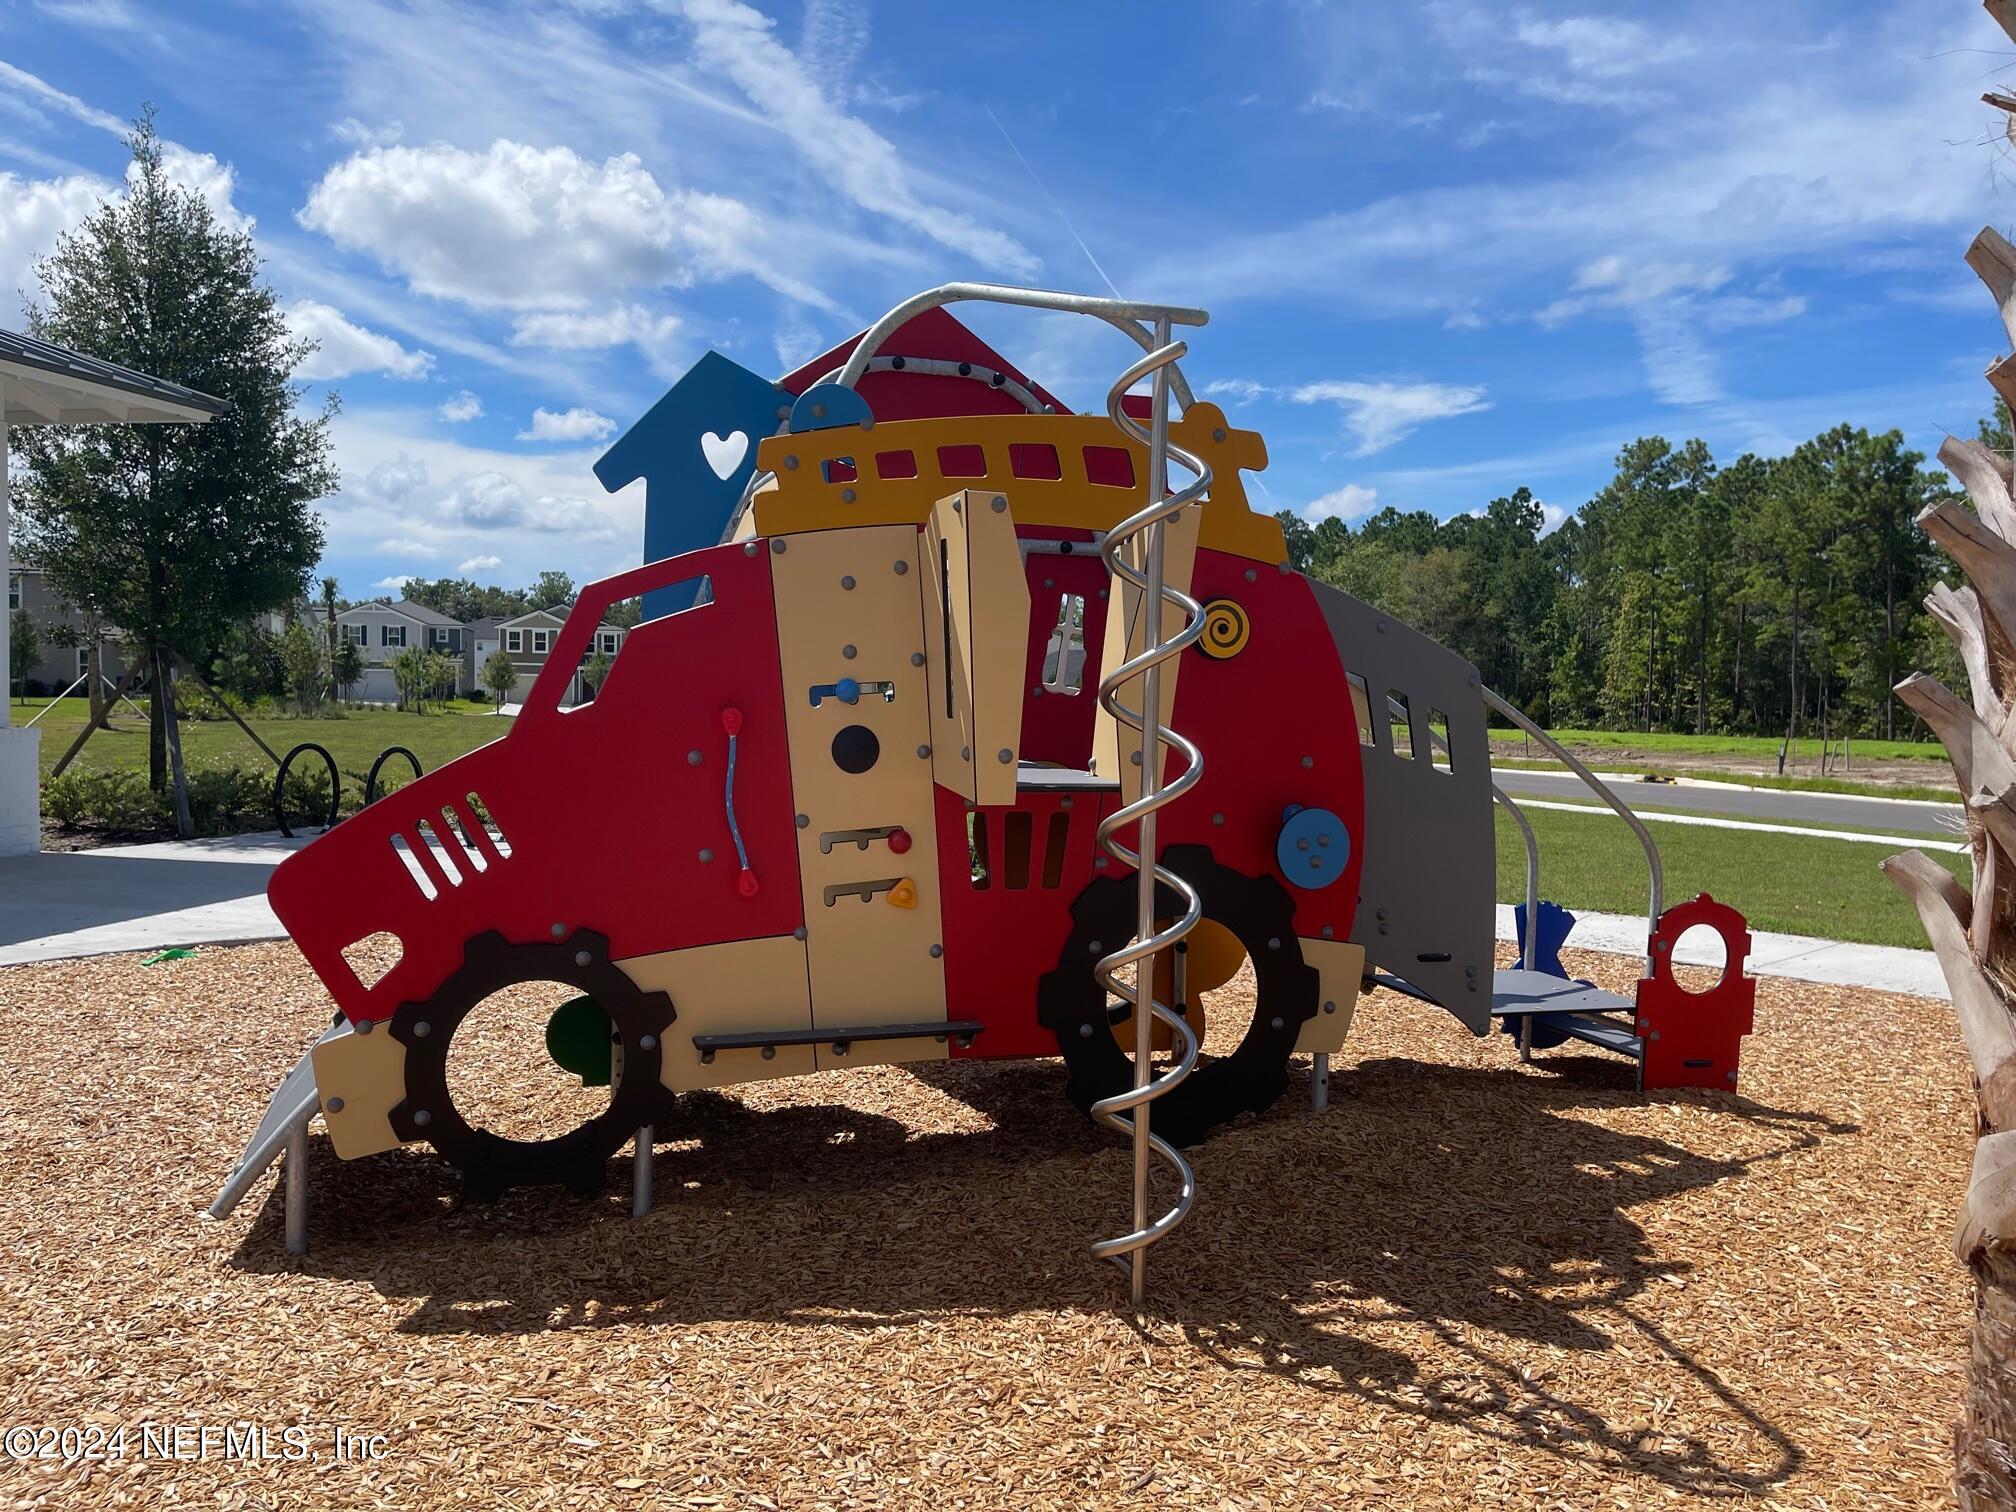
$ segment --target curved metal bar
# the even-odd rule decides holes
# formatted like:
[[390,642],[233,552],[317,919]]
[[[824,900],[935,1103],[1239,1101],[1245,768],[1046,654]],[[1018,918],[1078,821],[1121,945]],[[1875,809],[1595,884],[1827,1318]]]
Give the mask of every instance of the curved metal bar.
[[[881,317],[862,337],[834,382],[854,388],[881,347],[894,331],[918,314],[956,302],[979,301],[1091,316],[1115,325],[1149,352],[1162,345],[1141,322],[1162,322],[1199,327],[1208,323],[1208,312],[1199,309],[978,282],[954,282],[914,295]],[[1179,404],[1186,407],[1193,401],[1189,387],[1178,371],[1171,370],[1170,380]]]
[[1650,874],[1650,901],[1648,919],[1648,967],[1653,963],[1651,936],[1656,933],[1663,906],[1663,867],[1657,846],[1645,824],[1611,789],[1555,739],[1491,689],[1484,687],[1481,692],[1485,702],[1531,736],[1566,766],[1608,806],[1626,822],[1637,836],[1646,857]]
[[1523,838],[1527,862],[1525,903],[1526,925],[1521,964],[1524,969],[1530,971],[1534,969],[1538,919],[1538,887],[1539,863],[1537,841],[1530,822],[1516,803],[1494,783],[1491,788],[1495,800],[1505,808],[1521,832]]
[[291,749],[282,760],[276,774],[273,795],[273,810],[276,826],[285,838],[295,838],[295,834],[286,821],[284,804],[285,782],[293,761],[304,752],[312,751],[324,760],[331,778],[331,790],[328,810],[322,828],[325,833],[335,824],[340,802],[340,773],[333,757],[322,745],[304,741]]
[[415,754],[405,747],[396,745],[384,749],[373,762],[368,774],[364,798],[364,806],[369,806],[377,798],[377,784],[380,771],[385,761],[395,755],[403,755],[412,766],[414,780],[424,775],[422,764]]
[[[1112,577],[1141,589],[1144,648],[1102,677],[1099,703],[1117,722],[1140,732],[1141,795],[1106,818],[1097,828],[1096,841],[1110,856],[1135,869],[1139,886],[1135,940],[1099,960],[1094,973],[1106,990],[1134,1006],[1134,1086],[1092,1105],[1096,1120],[1131,1137],[1134,1149],[1133,1231],[1092,1245],[1095,1256],[1114,1260],[1128,1270],[1134,1303],[1145,1299],[1145,1251],[1183,1221],[1195,1200],[1195,1174],[1178,1149],[1152,1131],[1151,1103],[1180,1085],[1196,1065],[1199,1041],[1181,1014],[1154,999],[1153,976],[1157,954],[1175,948],[1202,918],[1201,899],[1194,886],[1156,860],[1156,813],[1191,790],[1202,778],[1203,758],[1195,743],[1161,723],[1160,668],[1203,637],[1203,607],[1164,580],[1164,533],[1169,522],[1209,491],[1213,474],[1207,463],[1170,443],[1168,432],[1169,375],[1185,344],[1168,339],[1170,318],[1158,318],[1159,343],[1118,378],[1108,391],[1108,413],[1122,433],[1149,447],[1145,506],[1109,530],[1099,549]],[[1182,1187],[1175,1205],[1151,1223],[1146,1215],[1150,1155],[1160,1158],[1177,1173]],[[1152,428],[1146,429],[1122,408],[1125,394],[1141,378],[1153,375]],[[1177,1048],[1176,1064],[1159,1077],[1152,1075],[1153,1023],[1167,1024]],[[1165,928],[1157,930],[1157,886],[1172,889],[1182,901],[1181,913]],[[1174,494],[1167,491],[1167,460],[1172,456],[1196,477]],[[1164,746],[1184,757],[1184,770],[1164,787],[1160,776]],[[1122,687],[1138,678],[1141,683],[1141,710],[1128,709],[1118,698]],[[1166,605],[1184,614],[1184,626],[1166,641],[1161,634]],[[1137,823],[1138,850],[1123,845],[1117,832]],[[1130,965],[1136,968],[1131,986],[1120,974]],[[1137,544],[1139,566],[1123,553]]]

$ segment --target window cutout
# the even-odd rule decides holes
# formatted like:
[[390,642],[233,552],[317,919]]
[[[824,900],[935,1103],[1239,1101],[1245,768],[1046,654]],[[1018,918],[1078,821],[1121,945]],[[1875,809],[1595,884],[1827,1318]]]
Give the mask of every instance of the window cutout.
[[1716,974],[1713,983],[1698,986],[1683,984],[1682,990],[1695,995],[1703,995],[1720,987],[1726,978],[1729,965],[1728,942],[1719,930],[1706,923],[1697,923],[1688,927],[1673,944],[1672,960],[1675,967],[1696,972],[1711,971]]
[[978,811],[970,811],[967,816],[969,844],[969,867],[972,886],[977,890],[987,890],[991,884],[991,874],[986,816]]
[[1061,466],[1056,448],[1050,444],[1038,443],[1010,443],[1010,470],[1015,477],[1042,480],[1061,480]]
[[428,901],[434,901],[439,895],[439,891],[416,857],[403,834],[395,832],[390,838],[391,845],[417,888]]
[[916,478],[917,468],[914,452],[907,450],[876,453],[875,464],[879,477],[886,480]]
[[1362,746],[1376,746],[1375,726],[1371,713],[1367,684],[1361,676],[1355,673],[1347,673],[1358,736]]
[[403,943],[397,935],[386,931],[378,931],[354,941],[341,949],[342,958],[363,990],[370,991],[399,964],[403,954]]
[[1395,755],[1412,759],[1416,754],[1411,725],[1411,713],[1407,698],[1397,690],[1388,690],[1387,705],[1390,746]]
[[1430,735],[1429,754],[1432,762],[1438,770],[1447,773],[1453,773],[1453,758],[1449,735],[1449,721],[1445,712],[1431,706],[1428,712],[1428,727]]
[[1060,808],[1051,814],[1047,830],[1041,886],[1046,889],[1056,889],[1061,885],[1068,841],[1071,812]]
[[1047,643],[1041,675],[1041,684],[1046,691],[1073,697],[1082,691],[1085,660],[1084,633],[1083,625],[1085,602],[1083,595],[1067,593],[1060,595],[1056,621]]
[[471,821],[452,805],[444,805],[441,811],[443,822],[441,833],[452,837],[457,841],[473,875],[487,871],[490,863],[473,837]]
[[830,483],[855,481],[857,476],[855,462],[852,457],[839,457],[821,461],[823,480]]
[[978,478],[986,476],[987,470],[984,452],[981,446],[969,444],[939,447],[937,455],[940,474],[946,478]]
[[415,827],[420,838],[446,876],[451,886],[460,886],[463,879],[462,872],[455,862],[431,819],[420,819]]
[[1033,815],[1026,811],[1012,810],[1004,815],[1004,828],[1002,870],[1005,887],[1012,890],[1026,889],[1029,884],[1033,835]]
[[1133,456],[1127,449],[1101,446],[1088,446],[1083,450],[1088,483],[1101,486],[1131,488],[1136,485]]

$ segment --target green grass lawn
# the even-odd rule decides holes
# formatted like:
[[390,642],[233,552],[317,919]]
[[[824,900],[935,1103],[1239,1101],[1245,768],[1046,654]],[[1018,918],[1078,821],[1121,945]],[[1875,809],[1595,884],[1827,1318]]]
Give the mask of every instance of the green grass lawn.
[[[1866,843],[1690,826],[1656,825],[1651,827],[1664,863],[1666,901],[1670,905],[1705,891],[1743,911],[1752,928],[1877,944],[1926,948],[1913,906],[1877,868],[1887,849]],[[1545,810],[1527,810],[1540,848],[1540,894],[1569,908],[1642,915],[1648,904],[1648,877],[1643,851],[1624,823]],[[1498,899],[1514,904],[1524,898],[1524,846],[1509,817],[1497,814]],[[1970,865],[1965,855],[1926,852],[1966,883]]]
[[[1775,764],[1781,741],[1777,736],[1698,735],[1685,733],[1652,733],[1565,729],[1550,731],[1556,739],[1573,747],[1607,747],[1681,755],[1741,756]],[[1911,741],[1853,739],[1850,743],[1851,755],[1865,759],[1945,761],[1945,752],[1937,740]],[[1816,760],[1821,746],[1817,738],[1795,741],[1787,755],[1795,759]],[[1509,729],[1494,729],[1491,736],[1499,741],[1520,739],[1521,731]]]
[[[419,715],[381,709],[345,710],[340,717],[318,719],[251,717],[247,722],[282,756],[297,743],[312,742],[327,747],[343,771],[361,780],[378,754],[388,746],[401,745],[413,751],[427,771],[507,733],[515,721],[486,705],[463,702],[447,706],[447,712]],[[239,765],[255,769],[270,769],[270,762],[237,726],[228,720],[185,721],[181,728],[184,757],[190,765]],[[117,718],[91,737],[70,770],[147,769],[147,725],[123,705]],[[89,718],[84,699],[64,699],[39,721],[42,770],[46,776]],[[47,700],[10,705],[12,722],[25,723]],[[396,758],[386,766],[388,788],[406,780],[407,766]]]

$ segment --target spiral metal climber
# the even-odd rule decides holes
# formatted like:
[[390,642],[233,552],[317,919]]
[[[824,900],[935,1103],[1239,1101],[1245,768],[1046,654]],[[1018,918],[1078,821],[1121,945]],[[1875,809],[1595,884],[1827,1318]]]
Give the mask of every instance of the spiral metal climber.
[[[1201,899],[1189,882],[1156,861],[1156,813],[1197,784],[1204,766],[1196,743],[1162,723],[1160,668],[1203,637],[1206,622],[1199,602],[1164,581],[1164,528],[1210,489],[1213,473],[1203,460],[1169,442],[1169,381],[1187,345],[1170,339],[1170,320],[1157,319],[1152,348],[1116,380],[1108,395],[1108,413],[1121,430],[1149,448],[1145,506],[1109,531],[1100,551],[1112,576],[1141,590],[1142,649],[1102,677],[1099,702],[1119,723],[1139,732],[1140,794],[1101,823],[1096,840],[1109,856],[1136,870],[1139,886],[1136,939],[1099,960],[1094,972],[1107,991],[1134,1006],[1134,1086],[1092,1105],[1094,1118],[1133,1139],[1133,1229],[1093,1245],[1094,1255],[1113,1260],[1128,1272],[1133,1303],[1145,1300],[1145,1252],[1182,1222],[1195,1200],[1195,1175],[1181,1152],[1151,1129],[1151,1104],[1187,1078],[1196,1063],[1199,1042],[1181,1013],[1154,998],[1154,970],[1160,954],[1175,950],[1201,918]],[[1147,1209],[1151,1153],[1177,1174],[1181,1191],[1174,1206],[1150,1222]],[[1124,395],[1144,377],[1151,380],[1151,421],[1146,427],[1122,408]],[[1175,1063],[1157,1077],[1152,1064],[1154,1022],[1166,1024],[1173,1038]],[[1158,929],[1157,885],[1174,892],[1181,905],[1168,926]],[[1196,476],[1173,494],[1167,486],[1167,464],[1171,457]],[[1183,769],[1166,786],[1160,781],[1164,748],[1180,756]],[[1165,605],[1183,614],[1184,626],[1164,639]],[[1129,683],[1139,684],[1140,708],[1128,708],[1120,696]],[[1121,843],[1119,833],[1136,824],[1138,850]],[[1179,955],[1173,980],[1183,981]],[[1121,973],[1134,966],[1131,984]]]

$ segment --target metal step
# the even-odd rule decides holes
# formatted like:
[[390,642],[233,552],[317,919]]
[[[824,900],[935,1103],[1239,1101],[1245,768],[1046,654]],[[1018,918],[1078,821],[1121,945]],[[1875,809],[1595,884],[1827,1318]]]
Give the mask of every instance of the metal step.
[[1596,1020],[1565,1016],[1557,1018],[1550,1016],[1542,1020],[1570,1036],[1634,1059],[1642,1059],[1644,1046],[1641,1038],[1634,1034],[1628,1026],[1612,1020]]
[[[1571,1037],[1635,1059],[1643,1059],[1643,1042],[1634,1032],[1636,1003],[1603,989],[1547,973],[1505,968],[1494,973],[1493,1014],[1512,1019],[1528,1017]],[[1622,1022],[1611,1015],[1628,1015]]]

